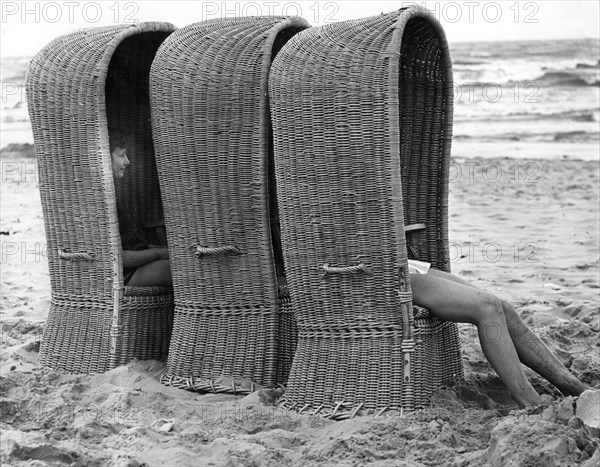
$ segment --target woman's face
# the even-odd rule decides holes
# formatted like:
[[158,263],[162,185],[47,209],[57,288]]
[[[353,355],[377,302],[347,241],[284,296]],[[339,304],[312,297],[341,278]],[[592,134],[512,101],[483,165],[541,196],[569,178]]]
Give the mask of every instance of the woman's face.
[[112,162],[113,176],[117,179],[123,178],[125,170],[129,165],[131,163],[127,157],[127,151],[125,148],[121,148],[117,147],[111,154]]

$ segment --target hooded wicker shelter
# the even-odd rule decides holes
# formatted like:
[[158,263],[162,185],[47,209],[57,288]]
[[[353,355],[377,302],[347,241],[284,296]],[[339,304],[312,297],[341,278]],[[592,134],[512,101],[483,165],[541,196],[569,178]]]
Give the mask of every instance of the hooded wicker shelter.
[[[122,250],[117,211],[117,196],[121,205],[138,225],[150,228],[164,221],[153,148],[148,88],[149,69],[158,46],[175,28],[168,23],[139,23],[134,25],[85,29],[57,38],[41,50],[31,62],[27,77],[28,106],[32,125],[40,179],[40,189],[46,233],[52,295],[49,314],[45,327],[39,356],[43,365],[73,373],[103,372],[133,359],[166,359],[172,325],[173,303],[172,289],[157,287],[127,287],[123,285]],[[129,137],[128,156],[132,164],[127,175],[117,184],[113,181],[108,128],[121,128]]]
[[221,18],[194,24],[177,31],[163,43],[152,66],[150,82],[154,138],[164,203],[175,296],[175,318],[167,368],[161,380],[165,385],[199,391],[251,392],[257,385],[272,387],[287,380],[296,344],[296,329],[288,293],[279,236],[278,210],[272,163],[273,151],[268,96],[268,77],[272,60],[288,39],[309,25],[297,17]]
[[424,10],[412,6],[389,14],[308,29],[291,38],[275,59],[270,78],[270,94],[274,133],[276,173],[284,255],[289,287],[299,330],[298,346],[288,383],[284,406],[337,418],[349,417],[361,409],[412,409],[426,405],[433,390],[464,375],[456,325],[431,316],[427,310],[413,308],[406,257],[428,261],[436,268],[449,272],[448,235],[448,178],[453,104],[451,64],[445,37],[440,24]]

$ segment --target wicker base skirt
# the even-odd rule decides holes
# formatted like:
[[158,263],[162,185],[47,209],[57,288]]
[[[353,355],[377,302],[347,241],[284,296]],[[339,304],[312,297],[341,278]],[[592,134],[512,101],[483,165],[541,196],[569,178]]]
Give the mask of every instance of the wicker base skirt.
[[[287,380],[296,346],[296,326],[289,299],[281,299],[281,305],[277,311],[262,306],[237,308],[203,309],[178,307],[173,330],[173,338],[170,349],[167,370],[161,377],[161,382],[166,385],[198,392],[225,392],[239,394],[248,394],[262,387],[272,386],[274,382],[281,384]],[[265,329],[274,331],[279,330],[278,337],[270,340],[264,339]]]
[[455,323],[440,320],[431,316],[415,319],[415,338],[416,342],[414,358],[412,359],[413,379],[413,392],[415,408],[426,407],[430,402],[430,397],[434,391],[444,386],[449,385],[464,378],[464,369],[462,363],[462,355],[457,327]]
[[[168,352],[174,312],[173,294],[160,294],[158,295],[138,295],[124,296],[119,315],[120,320],[118,329],[111,329],[113,303],[87,301],[81,302],[53,297],[48,317],[45,325],[40,351],[40,363],[44,366],[70,373],[99,373],[104,372],[135,359],[146,360],[166,360]],[[116,349],[111,349],[111,333],[117,333]]]
[[[397,385],[403,375],[403,354],[401,335],[393,330],[378,332],[378,337],[372,332],[357,333],[327,332],[321,331],[312,333],[300,332],[298,349],[290,375],[289,384],[284,397],[280,402],[281,407],[303,413],[316,414],[335,420],[342,420],[358,414],[375,413],[390,410],[400,411],[414,403],[414,408],[426,407],[433,391],[465,377],[460,362],[461,353],[456,325],[428,316],[415,320],[415,344],[412,371],[412,385]],[[327,359],[323,358],[317,359],[314,355],[328,355]],[[456,342],[455,346],[449,348],[446,342]],[[389,375],[384,380],[381,375]]]

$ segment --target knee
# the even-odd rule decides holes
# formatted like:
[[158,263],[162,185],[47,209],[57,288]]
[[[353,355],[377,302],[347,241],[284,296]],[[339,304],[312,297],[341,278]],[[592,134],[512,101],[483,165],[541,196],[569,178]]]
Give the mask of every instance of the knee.
[[503,300],[500,300],[501,305],[505,316],[508,319],[518,318],[518,315],[514,307],[509,303]]
[[482,293],[480,299],[479,307],[482,318],[486,320],[499,318],[504,316],[503,302],[500,299],[493,295],[488,293]]
[[505,319],[508,326],[513,329],[519,329],[523,328],[527,329],[525,324],[514,307],[514,306],[507,302],[501,299],[501,303],[504,314]]

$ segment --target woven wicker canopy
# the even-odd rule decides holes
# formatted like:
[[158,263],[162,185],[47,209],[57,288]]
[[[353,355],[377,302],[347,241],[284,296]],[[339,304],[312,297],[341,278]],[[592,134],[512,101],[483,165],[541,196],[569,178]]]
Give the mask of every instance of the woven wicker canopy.
[[[299,330],[299,341],[286,393],[285,406],[342,419],[361,409],[413,409],[427,404],[433,390],[463,375],[457,329],[454,323],[442,322],[424,310],[414,312],[407,263],[407,249],[439,269],[449,271],[447,224],[448,220],[448,175],[452,120],[452,86],[451,63],[444,34],[437,20],[420,8],[410,7],[388,14],[307,29],[290,39],[274,61],[269,82],[274,133],[276,173],[284,255],[289,287]],[[406,238],[405,224],[425,225]]]
[[164,202],[176,302],[174,326],[166,373],[161,377],[164,384],[199,391],[251,392],[257,385],[272,387],[287,380],[296,344],[296,329],[291,310],[280,243],[278,213],[272,161],[272,138],[267,87],[272,58],[289,38],[309,25],[301,18],[258,17],[217,19],[184,27],[169,37],[159,49],[151,71],[151,100],[157,159]]
[[[172,324],[173,302],[172,290],[155,287],[136,288],[123,286],[122,254],[116,205],[116,195],[138,225],[158,224],[163,218],[161,197],[154,159],[148,89],[149,70],[158,46],[175,28],[168,23],[140,23],[135,25],[82,30],[57,38],[41,50],[31,62],[27,77],[28,106],[32,125],[40,178],[40,189],[46,233],[52,295],[51,307],[44,331],[40,357],[43,365],[70,372],[102,372],[133,359],[166,359]],[[116,188],[113,182],[108,127],[119,127],[129,136],[128,156],[133,169]]]

